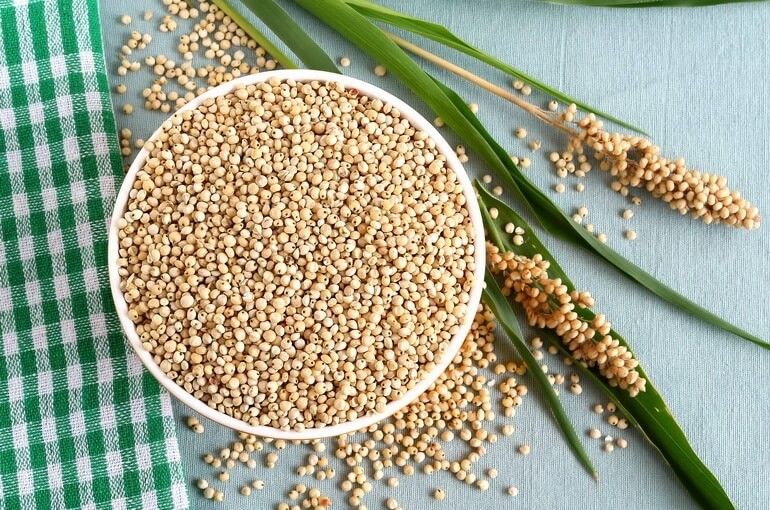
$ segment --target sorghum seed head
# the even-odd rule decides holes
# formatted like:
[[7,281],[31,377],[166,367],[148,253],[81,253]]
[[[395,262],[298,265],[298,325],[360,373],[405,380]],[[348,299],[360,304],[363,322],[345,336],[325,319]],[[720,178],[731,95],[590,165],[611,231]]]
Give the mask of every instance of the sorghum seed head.
[[[738,193],[729,189],[726,178],[689,169],[682,159],[672,160],[662,156],[658,147],[641,137],[608,132],[603,129],[603,122],[591,113],[579,120],[575,119],[576,106],[571,105],[568,109],[553,118],[563,125],[573,125],[577,128],[565,154],[571,156],[576,152],[582,156],[585,147],[593,151],[599,161],[599,168],[610,173],[617,179],[611,184],[612,189],[625,196],[629,195],[629,187],[644,188],[654,196],[668,203],[671,208],[708,223],[718,223],[750,229],[757,228],[760,223],[759,211]],[[571,166],[569,172],[584,175],[592,166],[586,161],[582,161],[579,167]]]
[[[537,255],[533,259],[511,253],[503,253],[494,245],[488,242],[487,249],[488,263],[493,272],[500,273],[504,276],[503,293],[514,295],[515,300],[523,306],[530,325],[554,330],[577,359],[597,368],[602,375],[623,389],[627,389],[632,396],[644,391],[645,381],[635,369],[637,363],[626,347],[617,345],[617,340],[609,336],[610,325],[600,313],[589,321],[578,320],[574,311],[576,306],[587,308],[593,307],[593,300],[588,293],[569,290],[560,279],[551,279],[548,274],[549,263]],[[571,391],[582,394],[582,388],[574,377]]]

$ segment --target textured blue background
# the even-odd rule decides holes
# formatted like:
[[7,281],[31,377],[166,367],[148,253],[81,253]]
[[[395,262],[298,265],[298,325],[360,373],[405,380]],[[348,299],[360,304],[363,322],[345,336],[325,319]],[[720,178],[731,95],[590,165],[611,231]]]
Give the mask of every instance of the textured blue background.
[[[520,1],[416,0],[409,2],[387,1],[383,3],[446,25],[477,46],[567,92],[646,129],[669,156],[684,155],[694,167],[724,175],[769,217],[770,205],[767,164],[770,129],[770,37],[770,4],[752,4],[693,9],[616,10],[558,6]],[[711,467],[739,508],[760,509],[770,507],[770,486],[765,475],[770,464],[770,405],[768,377],[769,353],[689,317],[638,288],[587,254],[544,235],[545,241],[579,286],[591,290],[600,309],[628,339],[704,461]],[[575,462],[538,396],[531,393],[513,421],[517,433],[493,446],[477,467],[479,473],[494,465],[501,473],[484,495],[444,474],[403,477],[397,490],[379,483],[365,502],[370,509],[381,509],[385,498],[395,496],[405,509],[426,508],[487,508],[572,509],[677,509],[694,507],[690,498],[652,448],[634,431],[616,433],[589,410],[601,398],[589,386],[581,397],[565,394],[563,401],[578,428],[598,426],[607,433],[628,438],[629,449],[605,454],[597,441],[585,439],[586,446],[601,474],[601,483],[594,483]],[[607,234],[614,248],[684,294],[764,338],[770,338],[770,238],[767,224],[750,233],[690,221],[643,194],[644,203],[630,222],[618,216],[628,201],[608,189],[609,177],[597,170],[588,175],[585,193],[574,192],[574,180],[567,180],[568,192],[552,197],[567,211],[587,205],[590,222]],[[512,130],[523,125],[544,147],[534,155],[529,175],[543,188],[551,188],[558,180],[546,158],[549,151],[563,147],[564,140],[535,123],[516,108],[456,78],[430,68],[470,101],[480,104],[480,118],[511,153],[529,155],[525,144],[512,136]],[[191,488],[197,508],[274,508],[297,478],[294,471],[307,449],[291,448],[282,453],[277,469],[233,473],[224,505],[206,502]],[[147,52],[176,55],[176,35],[155,33],[164,9],[160,2],[141,0],[130,2],[102,2],[106,54],[117,53],[131,30],[152,31],[155,38]],[[354,62],[347,72],[391,90],[425,112],[425,107],[393,80],[373,77],[374,63],[297,10],[299,20],[319,39],[334,59],[347,54]],[[214,478],[213,471],[199,460],[201,454],[232,440],[232,433],[207,422],[207,433],[195,436],[180,420],[179,437],[189,479]],[[131,127],[135,136],[146,138],[165,116],[139,108],[131,118],[118,113],[119,127]],[[112,83],[127,82],[131,101],[139,105],[139,92],[151,81],[147,69]],[[441,51],[463,65],[503,85],[508,79],[468,58]],[[247,499],[236,493],[241,480],[264,478],[268,489]],[[309,480],[334,497],[336,509],[347,507],[335,484]],[[448,493],[447,501],[435,502],[429,495],[439,485]],[[515,454],[516,445],[526,442],[533,448],[528,458]],[[638,241],[628,242],[621,235],[630,225],[638,232]],[[128,13],[135,19],[132,28],[118,24],[119,15]],[[470,171],[478,176],[486,172],[471,154]],[[517,499],[503,495],[509,483],[520,487]],[[140,20],[146,7],[156,11],[151,23]],[[114,95],[116,111],[130,97]],[[510,349],[500,339],[500,355],[510,356]],[[186,410],[174,403],[179,417],[186,416]],[[534,99],[544,104],[548,99],[533,94]]]

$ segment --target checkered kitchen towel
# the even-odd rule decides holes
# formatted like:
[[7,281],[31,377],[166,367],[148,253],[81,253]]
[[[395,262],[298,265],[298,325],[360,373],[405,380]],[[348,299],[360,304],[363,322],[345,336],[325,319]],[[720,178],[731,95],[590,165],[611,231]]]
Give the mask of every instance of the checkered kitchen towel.
[[0,509],[184,508],[188,506],[169,399],[128,349],[111,302],[106,265],[106,226],[122,172],[102,53],[97,0],[0,0],[0,305]]

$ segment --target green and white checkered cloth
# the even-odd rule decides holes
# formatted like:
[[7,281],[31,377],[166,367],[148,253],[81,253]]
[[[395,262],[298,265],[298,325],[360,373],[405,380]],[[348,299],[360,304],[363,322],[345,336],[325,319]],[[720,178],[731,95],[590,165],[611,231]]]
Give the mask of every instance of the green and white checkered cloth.
[[0,0],[0,263],[0,509],[188,508],[188,503],[169,398],[141,366],[125,342],[110,296],[106,263],[108,217],[123,174],[105,70],[96,0]]

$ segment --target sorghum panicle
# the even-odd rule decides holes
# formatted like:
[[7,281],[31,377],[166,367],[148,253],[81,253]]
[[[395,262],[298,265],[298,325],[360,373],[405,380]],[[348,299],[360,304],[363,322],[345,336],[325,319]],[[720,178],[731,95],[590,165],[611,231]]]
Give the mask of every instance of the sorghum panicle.
[[[567,151],[555,162],[559,170],[582,176],[592,168],[583,155],[586,146],[593,151],[600,168],[617,178],[612,188],[626,195],[629,187],[645,189],[655,197],[667,202],[672,209],[702,220],[707,224],[718,223],[749,229],[757,228],[761,224],[758,210],[742,197],[739,192],[729,190],[726,177],[696,171],[687,167],[683,159],[670,160],[660,154],[660,149],[645,138],[617,133],[609,133],[603,129],[603,122],[592,113],[576,121],[576,106],[572,104],[556,118],[556,122],[564,126],[573,125],[579,128],[571,139]],[[570,163],[576,152],[582,164]]]
[[600,313],[589,321],[582,319],[576,311],[576,307],[591,308],[595,303],[588,292],[570,291],[559,278],[551,278],[548,274],[549,263],[539,255],[529,258],[510,252],[501,252],[495,245],[487,243],[488,262],[493,272],[502,274],[504,278],[502,289],[505,295],[513,295],[516,302],[520,303],[525,311],[529,325],[553,330],[578,360],[598,369],[601,375],[607,378],[610,384],[627,390],[632,397],[645,390],[646,382],[636,370],[638,363],[629,350],[610,335],[611,325]]

